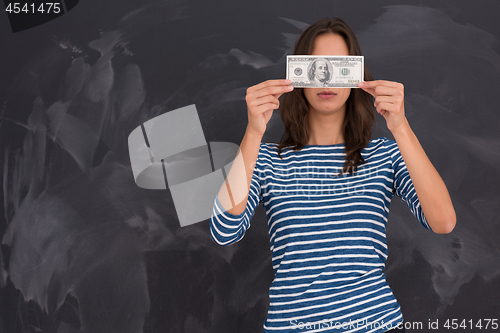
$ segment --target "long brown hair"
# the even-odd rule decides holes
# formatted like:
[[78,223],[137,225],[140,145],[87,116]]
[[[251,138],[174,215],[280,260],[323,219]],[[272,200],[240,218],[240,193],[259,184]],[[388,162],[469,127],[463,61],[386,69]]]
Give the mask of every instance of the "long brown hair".
[[[360,151],[367,146],[371,137],[371,130],[375,117],[372,96],[360,88],[353,88],[346,102],[346,112],[342,128],[345,140],[345,147],[346,159],[340,175],[348,170],[352,176],[360,163],[365,163]],[[280,153],[283,148],[290,147],[294,150],[300,150],[307,144],[309,137],[309,125],[307,116],[310,106],[304,94],[303,88],[296,88],[291,92],[284,94],[278,111],[285,127],[285,131],[278,145],[278,156],[282,158]],[[342,20],[338,18],[324,18],[309,26],[298,39],[295,45],[294,54],[303,55],[311,55],[315,39],[319,35],[329,33],[337,34],[343,37],[348,47],[350,55],[362,55],[356,36],[350,27]],[[374,79],[364,64],[364,81],[370,81]]]

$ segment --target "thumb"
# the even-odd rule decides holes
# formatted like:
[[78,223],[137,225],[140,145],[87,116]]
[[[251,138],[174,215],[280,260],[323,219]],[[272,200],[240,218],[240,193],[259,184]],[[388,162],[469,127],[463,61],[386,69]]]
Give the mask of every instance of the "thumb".
[[370,81],[366,81],[364,82],[360,82],[358,83],[358,87],[362,89],[366,92],[373,96],[373,97],[377,97],[375,95],[375,88],[370,86],[370,83],[366,83]]
[[368,88],[360,87],[362,90],[370,94],[371,96],[376,97],[375,93],[375,89],[373,88]]

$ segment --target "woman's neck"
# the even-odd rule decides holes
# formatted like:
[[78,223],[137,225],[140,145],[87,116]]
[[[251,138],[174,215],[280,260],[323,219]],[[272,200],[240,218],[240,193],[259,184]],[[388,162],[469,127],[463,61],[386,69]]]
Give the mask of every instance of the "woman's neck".
[[332,114],[323,114],[311,109],[308,114],[309,134],[308,145],[332,145],[346,142],[343,134],[342,125],[344,121],[345,113],[345,107]]

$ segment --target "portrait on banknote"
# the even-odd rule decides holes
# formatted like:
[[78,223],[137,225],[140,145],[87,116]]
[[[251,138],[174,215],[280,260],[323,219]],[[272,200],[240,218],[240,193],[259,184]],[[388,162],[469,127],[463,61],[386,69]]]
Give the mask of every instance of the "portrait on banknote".
[[330,81],[332,74],[332,66],[330,62],[323,58],[317,58],[309,64],[308,73],[309,80],[314,83],[314,85],[320,86],[322,85],[327,86]]

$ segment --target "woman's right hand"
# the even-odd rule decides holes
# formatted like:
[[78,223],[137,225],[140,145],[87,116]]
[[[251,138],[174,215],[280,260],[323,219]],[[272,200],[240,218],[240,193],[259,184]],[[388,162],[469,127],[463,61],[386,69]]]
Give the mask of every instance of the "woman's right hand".
[[258,135],[262,135],[265,133],[267,124],[271,117],[274,110],[279,108],[279,102],[278,98],[284,93],[292,91],[293,87],[290,80],[280,79],[268,80],[248,88],[245,99],[246,99],[248,114],[248,124],[247,129]]

